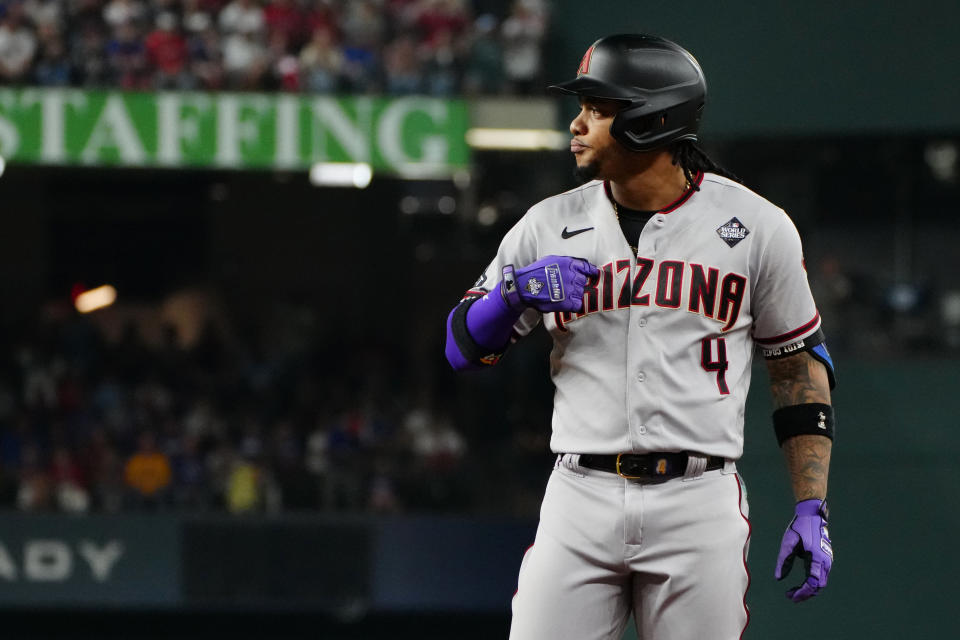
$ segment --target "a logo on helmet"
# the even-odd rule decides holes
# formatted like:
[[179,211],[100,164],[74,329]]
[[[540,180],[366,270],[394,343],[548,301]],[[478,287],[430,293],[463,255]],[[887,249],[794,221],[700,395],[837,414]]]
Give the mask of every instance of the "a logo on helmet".
[[591,45],[585,53],[581,61],[577,71],[577,75],[578,77],[588,73],[592,54],[596,45]]

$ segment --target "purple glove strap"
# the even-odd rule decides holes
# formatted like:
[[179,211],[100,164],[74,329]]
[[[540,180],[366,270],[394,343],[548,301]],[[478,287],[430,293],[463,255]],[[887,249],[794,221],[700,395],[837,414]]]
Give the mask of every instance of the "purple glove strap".
[[498,288],[505,303],[510,309],[522,311],[525,307],[518,288],[518,283],[513,265],[505,265],[502,270],[502,279]]
[[776,565],[775,578],[780,580],[786,577],[789,573],[795,558],[802,557],[806,566],[806,579],[802,584],[787,591],[786,596],[795,602],[803,601],[815,595],[827,584],[828,576],[832,566],[833,554],[822,501],[818,499],[800,501],[796,506],[794,518],[784,534]]

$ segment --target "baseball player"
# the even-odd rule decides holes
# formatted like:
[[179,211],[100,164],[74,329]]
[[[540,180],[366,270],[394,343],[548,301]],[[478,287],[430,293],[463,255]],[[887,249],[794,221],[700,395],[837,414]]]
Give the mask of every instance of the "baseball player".
[[767,363],[775,405],[772,424],[785,457],[797,503],[778,555],[774,576],[785,579],[796,557],[803,559],[804,577],[786,596],[799,603],[825,587],[832,562],[825,498],[834,424],[830,398],[834,372],[806,276],[799,236],[789,217],[713,162],[695,143],[707,90],[702,70],[693,56],[674,42],[648,35],[617,35],[599,39],[586,51],[575,78],[550,88],[579,97],[580,111],[570,124],[572,152],[585,185],[537,203],[504,237],[495,258],[447,318],[446,356],[456,371],[494,366],[509,346],[542,322],[554,340],[550,362],[555,391],[551,447],[558,457],[544,496],[536,541],[523,558],[514,602],[511,639],[619,639],[632,612],[641,638],[734,640],[742,635],[749,618],[745,600],[749,579],[746,562],[750,531],[745,488],[734,463],[742,455],[744,414],[754,352],[758,347]]

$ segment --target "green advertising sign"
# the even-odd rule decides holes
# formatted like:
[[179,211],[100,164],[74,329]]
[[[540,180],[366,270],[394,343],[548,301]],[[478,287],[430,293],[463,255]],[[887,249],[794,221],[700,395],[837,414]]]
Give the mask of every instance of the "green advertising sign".
[[367,162],[377,171],[444,173],[468,164],[468,148],[464,138],[469,119],[465,102],[417,96],[395,98],[310,96],[290,94],[200,93],[163,92],[147,93],[29,88],[0,89],[0,155],[9,161],[36,164],[140,167],[196,167],[242,169],[254,168],[301,169],[318,162]]

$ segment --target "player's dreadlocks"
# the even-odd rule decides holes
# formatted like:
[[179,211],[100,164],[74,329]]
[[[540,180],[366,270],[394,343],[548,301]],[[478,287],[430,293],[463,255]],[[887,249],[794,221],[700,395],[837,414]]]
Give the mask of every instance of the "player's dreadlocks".
[[697,190],[700,190],[695,180],[696,174],[703,172],[710,172],[742,184],[741,179],[733,173],[718,164],[712,159],[692,140],[681,140],[673,143],[672,147],[673,163],[681,167],[688,182]]

